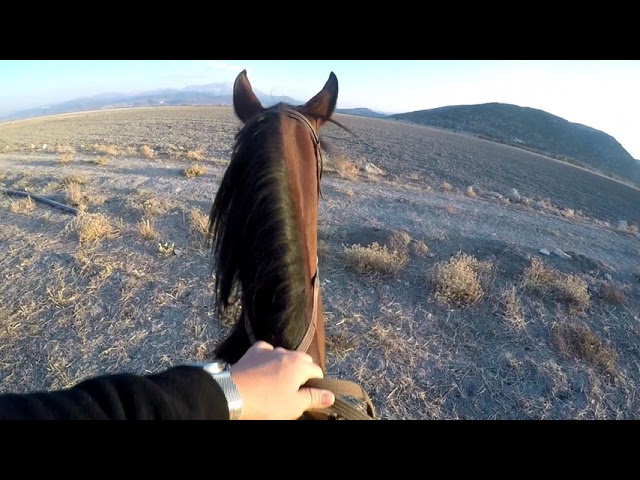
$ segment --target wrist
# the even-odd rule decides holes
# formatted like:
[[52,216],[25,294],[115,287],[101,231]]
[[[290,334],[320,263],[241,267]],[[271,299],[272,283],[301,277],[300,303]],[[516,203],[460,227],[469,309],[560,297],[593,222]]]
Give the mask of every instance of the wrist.
[[213,362],[203,362],[190,364],[192,366],[201,368],[210,374],[211,378],[216,382],[223,392],[226,400],[229,413],[229,420],[237,420],[241,418],[243,409],[243,400],[231,372],[231,365],[223,361],[215,361]]

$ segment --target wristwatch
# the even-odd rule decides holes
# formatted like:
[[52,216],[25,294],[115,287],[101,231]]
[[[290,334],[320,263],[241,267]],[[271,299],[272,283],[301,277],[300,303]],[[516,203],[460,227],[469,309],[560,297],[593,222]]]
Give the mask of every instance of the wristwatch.
[[213,379],[217,382],[223,391],[228,404],[229,416],[229,420],[239,420],[243,406],[243,402],[236,385],[231,375],[231,365],[223,361],[213,361],[215,362],[195,363],[190,364],[190,366],[198,367],[203,369],[211,375]]

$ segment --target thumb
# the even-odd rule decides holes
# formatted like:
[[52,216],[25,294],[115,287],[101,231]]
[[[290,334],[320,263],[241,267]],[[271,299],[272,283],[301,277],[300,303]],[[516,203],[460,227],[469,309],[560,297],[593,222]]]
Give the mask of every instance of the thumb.
[[328,407],[332,406],[335,401],[335,396],[331,391],[314,388],[299,388],[298,394],[302,401],[304,411],[312,409],[328,408]]

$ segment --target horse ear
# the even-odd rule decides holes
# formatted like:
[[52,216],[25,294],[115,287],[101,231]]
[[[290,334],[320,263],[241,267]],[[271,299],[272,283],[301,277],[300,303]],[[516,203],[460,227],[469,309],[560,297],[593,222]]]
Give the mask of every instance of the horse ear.
[[234,83],[233,94],[233,102],[235,113],[242,122],[245,123],[255,115],[263,111],[264,108],[254,93],[251,85],[247,77],[246,70],[243,70],[237,77]]
[[305,105],[301,107],[301,111],[309,116],[317,119],[319,123],[318,127],[330,119],[336,107],[338,94],[338,82],[337,78],[333,72],[331,72],[329,78],[321,91],[308,101]]

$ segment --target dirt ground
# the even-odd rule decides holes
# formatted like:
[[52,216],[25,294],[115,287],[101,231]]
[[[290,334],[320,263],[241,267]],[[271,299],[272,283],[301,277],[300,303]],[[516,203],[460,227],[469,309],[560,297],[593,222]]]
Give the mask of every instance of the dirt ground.
[[[355,132],[356,138],[331,125],[322,132],[334,150],[327,157],[319,219],[321,285],[327,326],[328,375],[360,382],[373,400],[381,419],[615,419],[640,417],[640,352],[640,191],[542,156],[468,136],[390,121],[338,115],[337,119]],[[88,376],[111,372],[154,372],[180,362],[206,359],[230,328],[212,312],[213,285],[201,227],[227,163],[239,123],[229,107],[170,107],[86,113],[0,124],[0,188],[27,191],[82,208],[86,213],[77,217],[45,205],[0,195],[0,391],[30,391],[70,386]],[[467,306],[441,300],[433,273],[460,251],[490,266],[477,300]],[[392,237],[404,231],[406,263],[395,274],[363,273],[349,261],[349,246],[392,245]],[[536,259],[556,276],[546,277],[546,287],[535,289],[529,273]],[[195,164],[204,168],[203,174],[190,177],[184,171]],[[526,199],[507,201],[513,187]],[[102,227],[85,225],[86,218],[102,219]],[[173,244],[174,252],[162,254],[158,244]],[[539,251],[561,249],[569,258]],[[381,169],[381,173],[366,172],[368,162]],[[628,221],[627,231],[616,228],[618,220]],[[569,296],[568,284],[582,296]]]

